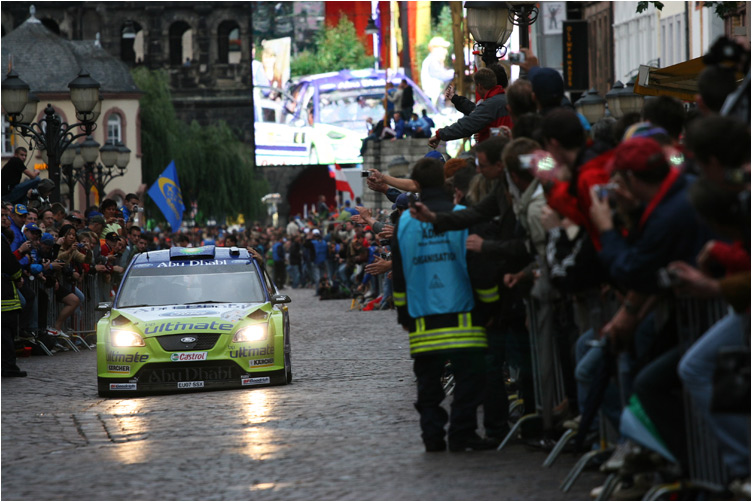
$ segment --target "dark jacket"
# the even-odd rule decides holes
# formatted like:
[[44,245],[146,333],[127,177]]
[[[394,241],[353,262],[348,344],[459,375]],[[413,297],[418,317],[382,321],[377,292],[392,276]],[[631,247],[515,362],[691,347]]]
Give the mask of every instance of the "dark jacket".
[[625,288],[644,293],[654,293],[659,291],[658,280],[658,271],[673,261],[684,261],[694,265],[698,254],[706,242],[714,237],[709,229],[701,222],[688,197],[688,189],[694,180],[692,176],[682,175],[675,181],[666,194],[646,219],[643,226],[633,235],[634,239],[630,244],[616,229],[601,233],[601,249],[599,257],[613,279]]

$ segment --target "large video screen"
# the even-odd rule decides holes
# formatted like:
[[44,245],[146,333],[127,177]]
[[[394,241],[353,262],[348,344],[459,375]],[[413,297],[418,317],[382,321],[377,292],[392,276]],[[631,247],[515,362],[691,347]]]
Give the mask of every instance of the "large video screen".
[[[363,163],[360,151],[362,140],[369,134],[366,119],[370,118],[374,124],[384,118],[385,70],[366,69],[306,76],[294,79],[285,90],[268,86],[255,86],[253,91],[255,123],[256,164],[260,166],[320,164],[337,164],[344,166]],[[406,79],[413,88],[415,104],[413,110],[418,113],[424,108],[429,115],[436,116],[440,113],[422,91],[412,80]],[[397,86],[405,76],[399,73],[389,72],[389,80]]]

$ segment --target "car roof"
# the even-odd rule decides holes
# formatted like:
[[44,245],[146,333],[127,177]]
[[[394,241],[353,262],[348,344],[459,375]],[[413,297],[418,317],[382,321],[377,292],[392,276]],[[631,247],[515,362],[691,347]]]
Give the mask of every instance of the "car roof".
[[212,245],[197,247],[173,247],[169,249],[153,251],[149,251],[136,255],[132,264],[154,263],[183,262],[193,260],[217,260],[221,259],[238,260],[250,260],[250,255],[246,249],[234,247],[220,247]]

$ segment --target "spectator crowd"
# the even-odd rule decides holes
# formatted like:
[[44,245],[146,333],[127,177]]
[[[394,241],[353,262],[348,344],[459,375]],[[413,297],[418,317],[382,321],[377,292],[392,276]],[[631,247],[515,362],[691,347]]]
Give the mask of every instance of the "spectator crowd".
[[[149,249],[212,244],[253,248],[263,257],[279,288],[313,288],[321,299],[346,298],[362,310],[395,309],[398,323],[407,331],[415,371],[422,438],[427,452],[497,449],[521,414],[540,416],[540,422],[517,430],[532,445],[549,451],[566,429],[578,432],[569,448],[583,452],[598,444],[600,419],[617,431],[613,453],[600,469],[620,474],[621,484],[614,497],[627,498],[646,491],[655,480],[670,481],[688,476],[691,457],[685,411],[690,406],[706,421],[719,449],[728,486],[744,486],[749,497],[750,149],[749,108],[749,51],[723,51],[735,43],[721,39],[707,56],[693,107],[665,95],[646,99],[642,111],[589,124],[565,97],[563,80],[557,71],[538,66],[536,56],[527,50],[521,78],[510,83],[502,66],[479,69],[474,76],[477,104],[448,90],[445,97],[465,115],[454,125],[436,130],[413,112],[400,89],[387,91],[396,138],[408,128],[435,148],[440,142],[475,136],[476,145],[452,160],[434,150],[413,165],[410,178],[397,178],[372,170],[365,184],[389,200],[392,210],[371,210],[358,202],[329,206],[324,196],[310,217],[294,216],[281,228],[256,224],[235,232],[213,227],[172,234],[156,231],[147,235],[134,221],[140,200],[131,194],[120,209],[112,199],[86,211],[66,213],[62,205],[15,201],[3,205],[2,233],[18,264],[19,339],[53,338],[52,349],[62,350],[65,325],[85,301],[80,284],[89,276],[104,286],[101,301],[115,290],[133,254]],[[726,314],[697,339],[687,340],[677,328],[683,298],[722,302]],[[722,385],[723,371],[746,375],[746,394],[731,385]],[[450,415],[441,407],[449,372],[456,381]],[[46,326],[49,290],[61,306],[53,326]],[[522,398],[522,409],[510,415],[510,393]],[[384,139],[383,125],[372,139]],[[510,387],[511,368],[515,368],[514,388]],[[483,409],[481,429],[477,409]]]

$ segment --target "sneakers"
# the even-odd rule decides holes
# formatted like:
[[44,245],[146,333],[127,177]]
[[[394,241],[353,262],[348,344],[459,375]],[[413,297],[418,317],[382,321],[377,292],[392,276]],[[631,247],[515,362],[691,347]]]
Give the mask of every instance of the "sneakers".
[[579,429],[579,427],[582,417],[582,415],[578,415],[578,416],[572,419],[567,420],[563,422],[562,427],[566,429],[577,430]]
[[627,440],[617,446],[611,457],[600,466],[600,471],[609,473],[619,471],[624,466],[626,457],[632,453],[632,446],[631,441]]
[[47,333],[51,336],[63,338],[70,338],[70,336],[65,333],[61,330],[59,330],[52,328],[47,328]]
[[476,434],[465,439],[457,440],[449,439],[449,451],[454,452],[490,450],[496,449],[499,443],[496,443],[492,440],[485,438],[480,438]]

